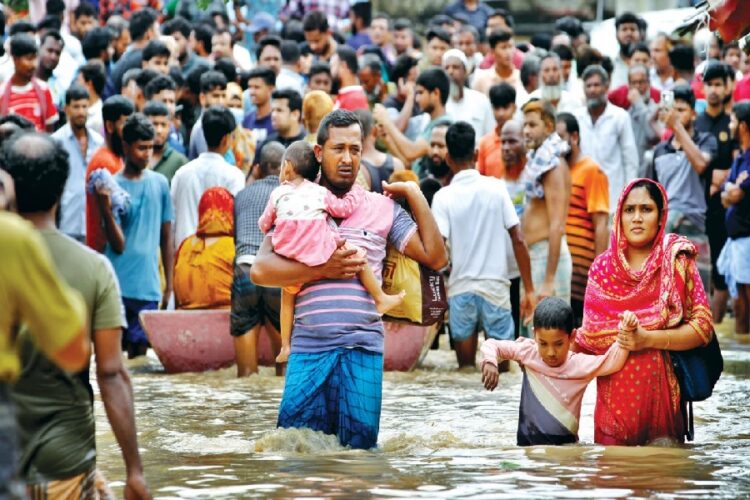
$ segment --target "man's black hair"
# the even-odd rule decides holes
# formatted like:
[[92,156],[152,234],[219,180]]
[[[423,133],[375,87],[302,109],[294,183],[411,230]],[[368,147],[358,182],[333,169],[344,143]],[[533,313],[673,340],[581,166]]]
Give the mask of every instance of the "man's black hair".
[[61,144],[57,142],[48,135],[32,131],[27,131],[23,133],[15,133],[4,142],[0,156],[0,163],[13,179],[15,186],[17,208],[20,213],[32,213],[49,211],[60,200],[70,171],[68,153]]
[[631,12],[624,12],[618,16],[615,20],[615,26],[618,30],[620,26],[624,24],[635,24],[640,30],[641,22],[641,18],[635,14]]
[[74,84],[66,91],[65,98],[65,104],[68,105],[75,101],[84,100],[88,101],[89,97],[88,91],[82,86],[78,84]]
[[457,162],[469,162],[473,161],[475,148],[476,132],[470,124],[464,121],[458,121],[450,125],[446,132],[446,144],[448,153],[453,160]]
[[499,8],[494,10],[488,15],[488,19],[494,17],[501,17],[504,19],[505,23],[509,28],[513,29],[515,24],[514,19],[511,13],[505,9]]
[[305,41],[303,26],[301,21],[296,19],[289,19],[284,25],[281,31],[281,36],[283,40],[287,40],[296,42],[301,43]]
[[733,49],[740,50],[739,43],[740,42],[735,41],[731,41],[731,42],[724,44],[722,48],[721,49],[721,55],[722,59],[726,56],[729,51]]
[[210,54],[212,50],[212,37],[215,31],[213,27],[205,22],[201,22],[194,25],[192,30],[195,35],[195,40],[202,43],[205,50]]
[[146,100],[152,100],[153,96],[159,93],[164,90],[171,90],[176,91],[176,85],[174,81],[170,77],[163,75],[159,75],[147,84],[143,91]]
[[416,66],[418,63],[417,59],[407,54],[402,54],[396,59],[391,72],[391,80],[398,83],[399,79],[406,79],[411,69]]
[[130,81],[137,81],[143,71],[140,67],[136,68],[132,68],[126,71],[123,76],[122,83],[122,87],[125,87],[129,85]]
[[204,74],[211,70],[210,66],[204,63],[198,64],[188,72],[185,80],[188,88],[191,92],[197,96],[201,91],[201,79]]
[[283,40],[280,47],[282,62],[284,64],[290,65],[298,63],[301,55],[301,51],[297,42],[290,40]]
[[153,126],[146,116],[142,113],[136,112],[129,116],[125,121],[122,132],[122,138],[124,143],[128,144],[132,144],[139,140],[144,141],[153,140],[155,136],[155,131]]
[[276,141],[271,141],[264,144],[260,153],[259,161],[259,165],[261,177],[272,175],[279,176],[281,165],[285,150],[284,146],[280,143]]
[[437,38],[441,40],[450,45],[451,43],[451,38],[449,33],[443,29],[437,26],[429,29],[426,34],[425,38],[426,38],[427,42],[431,41],[433,38]]
[[263,51],[267,46],[271,46],[276,47],[280,52],[281,48],[281,38],[275,35],[266,35],[259,40],[256,50],[256,59],[259,60]]
[[106,84],[106,79],[107,77],[105,68],[99,61],[93,61],[87,63],[80,68],[80,72],[84,80],[91,83],[97,95],[101,96]]
[[555,32],[560,33],[566,33],[572,40],[578,37],[585,32],[584,31],[581,21],[577,18],[572,16],[564,16],[564,17],[557,19],[555,23]]
[[169,49],[163,41],[159,40],[150,40],[142,52],[142,61],[149,61],[153,58],[158,56],[169,58],[171,54]]
[[409,19],[405,18],[399,18],[394,22],[393,26],[393,30],[396,31],[411,30],[413,25],[411,21]]
[[294,142],[287,148],[282,160],[282,164],[288,160],[292,165],[295,173],[312,182],[315,181],[320,171],[320,164],[315,156],[313,146],[305,140],[299,140]]
[[568,302],[558,297],[547,297],[540,301],[536,307],[533,318],[533,325],[534,329],[542,329],[561,330],[570,335],[573,331],[575,324],[573,310]]
[[370,69],[373,74],[382,74],[383,70],[382,66],[383,62],[377,54],[369,53],[365,53],[362,57],[359,66],[360,66],[360,70],[366,67]]
[[674,86],[672,90],[674,94],[674,100],[677,101],[678,100],[688,104],[692,110],[693,106],[694,108],[696,98],[694,93],[692,89],[689,85],[685,84],[680,84]]
[[135,78],[137,86],[143,91],[150,82],[159,76],[161,76],[161,73],[159,73],[154,70],[149,69],[141,70],[141,73]]
[[212,70],[201,75],[200,80],[200,93],[207,93],[218,87],[225,91],[228,84],[227,80],[224,74],[218,71]]
[[571,113],[567,112],[562,112],[557,114],[556,119],[557,123],[564,123],[566,130],[569,134],[578,133],[580,137],[580,129],[578,121],[575,116]]
[[301,114],[302,108],[302,96],[296,90],[288,88],[278,89],[272,92],[272,99],[287,99],[288,105],[290,112],[297,111]]
[[180,88],[184,86],[185,82],[185,79],[183,75],[180,67],[176,66],[169,66],[169,77],[175,82],[176,88]]
[[171,35],[177,32],[181,33],[184,38],[189,38],[191,30],[191,25],[189,21],[182,17],[178,16],[170,20],[163,24],[161,30],[162,34],[167,35]]
[[324,12],[317,10],[313,10],[306,14],[303,19],[303,31],[307,32],[314,31],[327,32],[329,28],[327,17]]
[[453,25],[453,18],[445,14],[437,14],[428,20],[428,28],[437,27],[441,27],[445,25]]
[[420,181],[420,189],[426,200],[429,206],[431,206],[435,193],[443,187],[441,183],[436,179],[432,177],[427,177]]
[[0,125],[8,123],[12,123],[22,130],[26,130],[31,131],[35,130],[35,126],[33,122],[20,115],[10,114],[0,117]]
[[[350,6],[351,11],[355,17],[361,18],[365,29],[371,25],[372,17],[372,6],[370,2],[358,2]],[[353,22],[351,27],[354,28]]]
[[62,36],[59,31],[55,30],[47,30],[40,38],[40,46],[44,44],[47,38],[52,38],[63,45],[65,44]]
[[62,26],[62,22],[58,16],[52,15],[46,15],[36,26],[37,31],[40,32],[51,30],[60,31]]
[[26,33],[21,33],[13,36],[10,41],[10,53],[12,57],[21,57],[38,53],[38,49],[36,41],[33,36]]
[[513,37],[513,32],[503,28],[499,28],[494,30],[490,33],[488,39],[488,43],[493,50],[498,43],[511,41]]
[[169,117],[169,110],[166,105],[160,101],[148,101],[144,107],[143,114],[148,117],[153,116],[162,116]]
[[440,99],[443,105],[445,105],[448,99],[450,92],[450,80],[445,71],[440,68],[434,68],[425,71],[420,74],[416,80],[416,84],[422,86],[429,92],[438,89],[440,94]]
[[220,145],[223,138],[233,132],[237,125],[233,115],[229,109],[223,106],[212,106],[203,113],[201,122],[207,145],[210,149],[215,149]]
[[731,82],[735,82],[736,78],[736,74],[734,69],[731,65],[724,63],[725,70],[727,77]]
[[131,16],[129,24],[129,31],[133,41],[140,41],[153,26],[158,17],[156,12],[152,9],[147,7],[136,11]]
[[258,66],[247,73],[247,77],[246,79],[248,82],[252,79],[262,79],[267,86],[275,86],[276,76],[272,69],[264,66]]
[[83,54],[87,60],[95,58],[99,58],[102,52],[107,50],[113,39],[113,31],[106,27],[97,26],[88,32],[84,37],[82,42],[81,42]]
[[695,49],[690,45],[677,45],[669,51],[669,61],[676,71],[685,72],[693,72],[695,68]]
[[121,116],[129,116],[133,114],[135,110],[133,103],[122,95],[114,95],[105,100],[102,107],[102,113],[103,121],[108,122],[115,122],[120,119]]
[[47,15],[52,16],[59,16],[65,12],[66,6],[64,0],[47,0],[45,3]]
[[25,21],[17,21],[11,25],[8,34],[11,38],[19,34],[25,33],[36,34],[36,27],[32,23]]
[[324,146],[330,135],[330,128],[347,128],[352,125],[357,124],[362,132],[362,139],[364,142],[364,131],[362,125],[357,116],[354,112],[342,109],[336,109],[325,116],[319,125],[316,142],[319,146]]
[[562,61],[574,61],[574,55],[573,51],[568,45],[559,44],[552,47],[551,51],[559,56]]
[[92,17],[97,18],[98,14],[96,8],[90,3],[84,0],[85,1],[81,1],[73,12],[75,18],[77,19],[80,17]]
[[342,45],[337,48],[336,53],[341,61],[341,62],[345,63],[347,67],[352,73],[356,75],[359,69],[356,51],[352,48],[346,45]]
[[219,59],[215,61],[213,70],[220,72],[224,75],[228,82],[237,82],[237,68],[231,58],[224,57]]
[[331,77],[331,73],[330,66],[327,62],[323,61],[317,61],[311,65],[309,76],[311,78],[317,74],[324,73]]
[[750,128],[750,101],[740,101],[742,102],[735,103],[732,109],[732,112],[735,116],[738,123],[745,123],[749,130]]
[[541,49],[545,51],[549,51],[551,47],[552,36],[548,33],[539,33],[534,35],[533,35],[530,41],[531,45],[536,48]]
[[725,64],[715,61],[709,61],[706,65],[703,75],[703,83],[706,84],[711,82],[712,80],[719,79],[726,85],[729,76]]
[[491,87],[489,91],[489,99],[493,108],[506,108],[516,102],[516,91],[514,87],[506,82],[502,82]]
[[631,45],[628,50],[628,57],[632,57],[636,52],[646,53],[650,58],[651,54],[649,47],[646,43],[642,42],[636,43]]

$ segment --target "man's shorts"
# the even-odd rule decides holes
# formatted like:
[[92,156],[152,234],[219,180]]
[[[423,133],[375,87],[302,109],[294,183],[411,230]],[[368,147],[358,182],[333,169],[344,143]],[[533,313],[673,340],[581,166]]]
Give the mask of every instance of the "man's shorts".
[[268,288],[256,285],[249,278],[250,265],[236,264],[234,268],[234,275],[231,294],[231,301],[230,332],[232,336],[237,337],[242,336],[254,327],[269,320],[276,330],[280,330],[281,288]]
[[480,295],[473,293],[463,293],[449,298],[449,323],[451,339],[455,342],[459,342],[467,340],[480,329],[484,331],[487,338],[502,340],[514,340],[514,323],[511,310],[492,304]]
[[141,311],[157,310],[159,306],[158,301],[147,301],[136,299],[131,299],[123,297],[122,299],[125,310],[127,324],[123,336],[123,344],[144,345],[148,344],[148,340],[139,320],[139,315]]

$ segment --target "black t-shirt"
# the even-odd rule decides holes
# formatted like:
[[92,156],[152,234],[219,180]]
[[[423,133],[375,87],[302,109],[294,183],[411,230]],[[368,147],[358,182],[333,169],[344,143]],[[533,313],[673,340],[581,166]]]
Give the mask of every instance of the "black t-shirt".
[[271,134],[257,146],[253,162],[253,165],[258,164],[260,160],[260,155],[263,148],[266,144],[273,141],[278,142],[286,148],[296,141],[306,139],[307,133],[304,127],[300,127],[300,131],[298,135],[287,138],[282,137],[276,132]]
[[718,116],[712,117],[706,112],[699,114],[694,125],[696,131],[710,133],[716,138],[718,147],[717,153],[708,168],[704,174],[704,178],[707,179],[706,185],[707,189],[706,194],[706,198],[709,212],[718,209],[723,212],[720,200],[720,192],[712,197],[708,196],[711,183],[711,177],[714,170],[728,170],[732,165],[734,156],[734,152],[737,148],[736,140],[731,137],[730,124],[730,116],[722,111]]

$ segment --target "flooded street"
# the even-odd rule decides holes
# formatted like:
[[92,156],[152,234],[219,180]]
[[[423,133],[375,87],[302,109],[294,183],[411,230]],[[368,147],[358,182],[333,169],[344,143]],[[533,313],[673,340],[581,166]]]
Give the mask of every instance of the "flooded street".
[[[580,498],[659,497],[745,497],[750,494],[750,423],[747,400],[750,390],[750,339],[740,341],[728,334],[720,334],[726,369],[710,400],[695,405],[697,443],[678,448],[643,447],[633,448],[593,446],[593,409],[596,383],[590,385],[584,400],[580,435],[582,444],[577,446],[520,448],[515,445],[521,374],[516,366],[501,376],[499,388],[492,394],[482,389],[479,371],[456,372],[455,355],[446,348],[447,338],[441,338],[442,350],[430,352],[420,368],[410,373],[389,373],[385,375],[379,449],[370,452],[343,450],[334,437],[297,430],[274,430],[284,379],[274,377],[270,368],[262,369],[261,376],[237,381],[234,368],[205,374],[165,375],[155,357],[131,364],[136,403],[139,440],[146,476],[154,498],[364,497]],[[122,491],[124,466],[101,404],[97,399],[98,464],[119,495]],[[733,331],[730,321],[720,325],[723,332]]]

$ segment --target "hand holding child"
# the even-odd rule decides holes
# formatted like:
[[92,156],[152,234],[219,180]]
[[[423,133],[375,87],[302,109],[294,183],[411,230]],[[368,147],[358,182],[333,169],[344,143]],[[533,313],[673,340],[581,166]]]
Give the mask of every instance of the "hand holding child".
[[618,330],[623,331],[632,332],[636,330],[640,326],[639,321],[637,317],[633,312],[629,311],[625,311],[621,316],[621,320],[618,326]]
[[484,385],[487,390],[492,391],[497,387],[499,378],[499,374],[498,367],[490,363],[484,363],[482,370],[482,381]]

